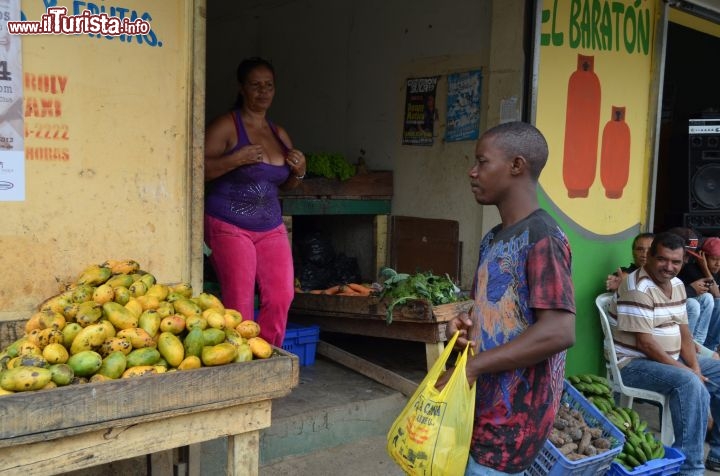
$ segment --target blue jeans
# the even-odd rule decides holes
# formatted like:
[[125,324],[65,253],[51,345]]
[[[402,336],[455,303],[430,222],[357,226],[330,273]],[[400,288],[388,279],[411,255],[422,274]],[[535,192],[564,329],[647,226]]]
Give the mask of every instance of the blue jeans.
[[468,459],[468,463],[466,467],[465,476],[519,476],[524,473],[507,473],[496,470],[479,464],[470,456]]
[[624,385],[655,391],[668,396],[675,437],[674,447],[685,453],[686,459],[681,468],[681,475],[703,475],[705,471],[704,466],[704,443],[709,410],[716,423],[712,426],[709,443],[710,447],[708,458],[720,462],[720,431],[717,424],[720,420],[720,361],[698,355],[698,360],[702,374],[713,383],[704,383],[689,370],[646,359],[634,359],[621,369],[621,373]]
[[720,298],[714,298],[714,303],[707,335],[705,342],[706,346],[712,350],[716,350],[716,349],[720,343]]
[[[705,343],[709,335],[709,326],[710,328],[714,304],[714,298],[708,293],[704,293],[697,296],[687,298],[686,307],[688,318],[688,323],[689,329],[694,340],[700,343]],[[710,347],[714,352],[716,348]]]

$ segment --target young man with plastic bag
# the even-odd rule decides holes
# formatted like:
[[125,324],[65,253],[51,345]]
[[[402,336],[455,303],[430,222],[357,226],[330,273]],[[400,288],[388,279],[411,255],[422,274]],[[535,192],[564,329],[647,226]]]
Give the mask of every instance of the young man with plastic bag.
[[[537,183],[548,156],[547,142],[541,133],[530,124],[514,122],[499,125],[484,133],[476,145],[476,161],[469,173],[472,193],[479,204],[497,206],[502,221],[484,237],[480,246],[480,256],[473,287],[474,307],[467,317],[456,319],[449,324],[449,336],[461,331],[455,347],[463,348],[469,342],[476,352],[466,363],[466,376],[470,383],[476,383],[476,398],[473,433],[465,476],[517,474],[529,467],[543,446],[550,432],[562,397],[566,350],[575,343],[575,306],[571,270],[571,252],[566,236],[551,216],[538,206]],[[453,372],[448,371],[438,380],[439,389]]]

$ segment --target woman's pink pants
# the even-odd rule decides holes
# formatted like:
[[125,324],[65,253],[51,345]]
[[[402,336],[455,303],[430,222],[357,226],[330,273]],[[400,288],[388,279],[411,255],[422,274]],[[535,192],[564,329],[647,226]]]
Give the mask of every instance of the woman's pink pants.
[[242,314],[244,320],[253,319],[255,286],[257,282],[260,299],[260,307],[257,321],[261,329],[261,337],[276,347],[282,347],[286,327],[288,311],[294,296],[294,274],[291,251],[286,228],[283,224],[271,230],[263,232],[248,231],[209,216],[205,214],[205,242],[212,251],[210,258],[220,283],[222,300],[225,307],[237,310]]

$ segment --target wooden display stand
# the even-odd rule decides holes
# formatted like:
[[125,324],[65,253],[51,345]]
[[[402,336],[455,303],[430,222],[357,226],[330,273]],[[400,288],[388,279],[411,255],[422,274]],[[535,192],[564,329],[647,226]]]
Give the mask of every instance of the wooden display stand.
[[[57,474],[228,436],[228,475],[255,476],[259,473],[259,431],[271,425],[271,400],[288,394],[299,382],[298,357],[276,348],[276,355],[269,359],[111,381],[74,385],[47,390],[0,396],[0,475],[30,474],[34,476]],[[200,474],[197,468],[189,474]]]
[[290,309],[290,314],[294,322],[319,325],[323,331],[414,341],[425,343],[427,368],[430,369],[444,349],[444,342],[448,340],[447,329],[448,321],[460,314],[467,313],[474,302],[469,300],[437,306],[432,306],[422,300],[415,300],[394,308],[392,321],[389,325],[386,320],[387,301],[372,297],[321,295],[297,293]]

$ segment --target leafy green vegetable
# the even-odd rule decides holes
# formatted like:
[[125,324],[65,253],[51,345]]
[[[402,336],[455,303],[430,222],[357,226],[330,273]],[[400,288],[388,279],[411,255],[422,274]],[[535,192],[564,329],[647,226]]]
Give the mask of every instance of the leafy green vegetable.
[[391,324],[393,310],[396,306],[414,299],[424,299],[434,305],[456,302],[460,300],[460,290],[453,282],[448,275],[442,276],[434,275],[430,272],[419,273],[412,275],[405,273],[398,273],[391,268],[385,267],[380,270],[380,274],[383,279],[383,288],[379,298],[389,297],[393,300],[387,308],[386,323]]
[[338,179],[343,181],[348,179],[356,174],[356,166],[347,162],[343,155],[336,153],[313,153],[306,154],[307,172],[312,175],[325,177],[331,179]]

